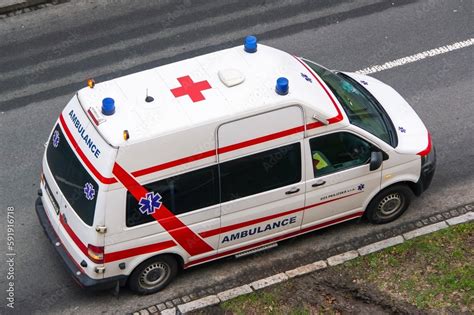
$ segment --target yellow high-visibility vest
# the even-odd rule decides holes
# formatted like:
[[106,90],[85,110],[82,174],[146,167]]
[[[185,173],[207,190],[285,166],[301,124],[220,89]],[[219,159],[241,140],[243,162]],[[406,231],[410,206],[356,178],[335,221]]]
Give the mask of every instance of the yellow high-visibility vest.
[[319,152],[315,152],[312,157],[314,162],[314,167],[318,170],[322,169],[330,165],[328,163],[325,159]]

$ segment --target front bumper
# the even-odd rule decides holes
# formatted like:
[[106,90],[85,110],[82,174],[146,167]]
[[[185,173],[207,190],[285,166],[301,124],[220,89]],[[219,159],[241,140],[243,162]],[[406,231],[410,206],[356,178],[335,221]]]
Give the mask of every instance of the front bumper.
[[38,197],[35,204],[36,213],[43,228],[48,238],[52,242],[53,246],[75,281],[82,287],[92,287],[95,289],[104,289],[113,287],[118,281],[121,286],[125,285],[128,276],[118,276],[101,279],[93,279],[88,276],[78,267],[62,244],[62,243],[55,231],[48,218],[42,203],[41,197]]
[[420,174],[420,178],[416,184],[416,188],[415,193],[418,196],[428,189],[431,184],[435,172],[436,166],[436,151],[434,146],[433,145],[432,150],[427,157],[427,159],[424,163],[422,162],[421,172]]

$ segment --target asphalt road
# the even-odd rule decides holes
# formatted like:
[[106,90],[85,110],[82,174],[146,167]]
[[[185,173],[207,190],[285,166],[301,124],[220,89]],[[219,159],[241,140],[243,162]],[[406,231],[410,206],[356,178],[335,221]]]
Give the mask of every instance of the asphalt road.
[[[81,290],[67,274],[43,232],[34,213],[34,203],[38,186],[43,145],[58,114],[75,91],[84,85],[87,78],[92,77],[99,81],[223,48],[240,44],[246,34],[256,34],[261,42],[316,61],[336,69],[353,71],[473,37],[472,0],[384,1],[369,0],[357,1],[194,1],[102,1],[88,0],[64,4],[9,18],[0,19],[0,167],[1,188],[0,193],[1,225],[0,262],[1,313],[12,312],[6,308],[5,291],[7,287],[6,243],[6,210],[9,205],[15,208],[15,313],[124,313],[203,289],[230,284],[235,285],[273,273],[283,267],[296,267],[314,252],[331,248],[334,244],[380,231],[388,227],[353,222],[306,235],[284,243],[269,252],[237,260],[228,259],[187,270],[163,292],[145,297],[135,296],[124,289],[117,299],[109,292],[94,292]],[[431,132],[438,155],[438,167],[431,189],[413,203],[409,210],[396,224],[414,220],[474,201],[474,137],[473,46],[373,74],[394,87],[408,100],[422,118]]]

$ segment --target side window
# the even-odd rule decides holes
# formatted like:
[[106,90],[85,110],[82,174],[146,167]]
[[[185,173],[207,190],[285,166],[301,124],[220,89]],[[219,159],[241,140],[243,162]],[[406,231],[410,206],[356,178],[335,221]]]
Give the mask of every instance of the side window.
[[[148,190],[158,193],[162,196],[161,202],[172,212],[176,215],[207,207],[219,203],[218,182],[217,165],[208,167],[187,173],[178,175],[149,184],[144,187]],[[128,191],[127,196],[126,227],[130,227],[153,221],[155,219],[150,215],[142,214],[139,209],[140,207],[137,200]]]
[[372,149],[372,145],[360,138],[350,133],[344,132],[339,132],[310,139],[310,145],[313,168],[315,177],[318,177],[365,164],[369,161]]
[[222,202],[236,199],[281,187],[296,183],[301,181],[301,148],[300,143],[293,144],[262,152],[220,164],[221,188],[221,198]]

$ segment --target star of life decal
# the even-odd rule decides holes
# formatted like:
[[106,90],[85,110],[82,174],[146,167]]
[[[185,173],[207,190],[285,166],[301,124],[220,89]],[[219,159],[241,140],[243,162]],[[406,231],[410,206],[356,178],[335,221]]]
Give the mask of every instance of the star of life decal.
[[59,130],[55,130],[52,137],[52,143],[54,148],[57,148],[59,144],[60,140]]
[[301,73],[301,77],[305,79],[307,81],[311,83],[312,83],[312,79],[307,75],[305,73]]
[[87,200],[93,200],[95,196],[95,191],[94,187],[91,183],[87,182],[84,186],[84,193]]
[[142,197],[139,201],[140,208],[139,209],[141,213],[145,215],[149,215],[153,214],[160,208],[162,204],[161,200],[162,198],[160,194],[152,192],[148,192],[145,196],[146,197]]

